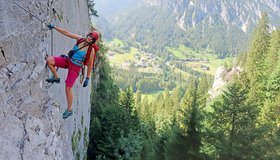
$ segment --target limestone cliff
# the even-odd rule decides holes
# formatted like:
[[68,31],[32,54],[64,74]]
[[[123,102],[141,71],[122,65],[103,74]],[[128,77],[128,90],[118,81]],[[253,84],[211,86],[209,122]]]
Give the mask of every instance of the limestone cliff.
[[227,85],[233,80],[234,76],[240,75],[242,71],[242,69],[241,67],[236,65],[236,66],[231,67],[227,69],[225,66],[219,66],[216,71],[215,78],[214,76],[214,81],[212,86],[208,93],[209,93],[210,97],[208,98],[213,99],[223,93],[226,88]]
[[[44,82],[49,73],[45,66],[44,58],[46,54],[51,55],[51,33],[45,25],[8,0],[1,0],[0,5],[0,111],[0,160],[61,160],[84,159],[85,157],[88,140],[88,132],[90,117],[89,99],[91,85],[84,89],[77,81],[73,88],[74,98],[73,106],[74,110],[73,116],[65,120],[62,119],[62,114],[66,107],[66,99],[64,89],[65,86],[66,70],[60,69],[59,74],[61,78],[61,83],[47,87],[45,82]],[[87,0],[26,0],[24,1],[14,1],[31,12],[35,15],[47,22],[53,21],[59,26],[65,28],[74,33],[85,35],[89,30],[89,18]],[[68,38],[54,31],[54,55],[66,54],[70,48],[74,45],[75,41]]]

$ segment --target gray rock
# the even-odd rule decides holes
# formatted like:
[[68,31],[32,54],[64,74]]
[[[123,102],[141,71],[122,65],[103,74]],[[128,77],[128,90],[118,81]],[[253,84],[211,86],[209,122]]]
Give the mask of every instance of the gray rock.
[[[46,86],[45,79],[50,75],[49,71],[45,68],[45,56],[65,54],[70,50],[76,41],[66,37],[56,31],[53,31],[54,52],[51,54],[51,31],[43,24],[8,0],[1,0],[0,5],[0,92],[0,159],[11,160],[16,160],[20,159],[27,160],[72,160],[77,159],[76,154],[78,151],[81,159],[85,158],[87,147],[84,141],[88,139],[88,133],[83,133],[89,128],[90,118],[90,90],[91,86],[84,88],[79,84],[78,80],[73,88],[74,98],[73,106],[74,112],[73,116],[65,120],[62,119],[62,114],[67,106],[64,88],[67,70],[59,69],[59,74],[61,79],[61,83],[50,86]],[[65,0],[58,1],[30,0],[24,1],[16,1],[19,5],[29,10],[35,15],[47,22],[53,21],[59,26],[67,29],[72,32],[85,36],[89,30],[89,18],[87,1]],[[80,133],[78,144],[72,144],[72,137]],[[63,18],[58,19],[58,16]]]

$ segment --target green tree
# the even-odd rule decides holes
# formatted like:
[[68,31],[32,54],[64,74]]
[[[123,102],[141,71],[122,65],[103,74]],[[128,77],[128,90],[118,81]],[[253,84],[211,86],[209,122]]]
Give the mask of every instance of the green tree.
[[260,128],[263,130],[262,135],[260,135],[259,139],[263,140],[262,141],[258,141],[259,148],[259,152],[263,152],[264,158],[262,159],[279,159],[280,157],[279,150],[280,152],[280,140],[279,133],[280,115],[279,110],[280,90],[279,85],[280,87],[280,66],[278,63],[275,68],[268,78],[266,96],[266,100],[262,108],[261,109],[261,113],[258,119],[259,119]]
[[166,150],[167,150],[166,155],[167,159],[201,159],[200,149],[202,145],[201,140],[201,117],[200,112],[201,104],[199,103],[198,86],[199,81],[197,80],[193,80],[195,81],[191,81],[190,85],[186,91],[186,92],[183,99],[183,106],[181,124],[179,122],[179,130],[178,128],[177,130],[175,126],[174,137],[173,135],[171,142],[169,139],[169,143]]
[[210,132],[208,133],[209,137],[207,138],[217,151],[211,156],[215,159],[228,160],[243,160],[253,159],[257,156],[255,152],[254,143],[257,137],[255,132],[256,126],[255,126],[258,114],[258,110],[256,106],[252,103],[247,103],[247,95],[248,91],[244,89],[239,83],[234,83],[227,87],[229,88],[223,94],[221,100],[217,101],[211,106],[214,111],[210,115]]
[[277,65],[279,61],[280,51],[280,27],[279,29],[272,32],[271,37],[271,42],[270,40],[271,47],[269,49],[268,55],[266,61],[266,71],[268,71],[268,75],[272,73],[271,71],[273,71]]
[[88,159],[95,159],[99,156],[100,157],[114,158],[114,154],[115,146],[120,135],[123,125],[124,120],[124,115],[125,111],[118,104],[118,87],[115,85],[110,73],[111,73],[111,69],[109,64],[107,60],[104,55],[107,51],[107,49],[100,40],[100,51],[98,52],[97,63],[97,69],[96,74],[99,74],[99,80],[97,84],[95,79],[91,82],[95,84],[93,86],[91,96],[91,118],[89,136]]
[[136,93],[135,94],[135,108],[138,113],[139,113],[142,99],[141,91],[137,89]]
[[121,136],[118,140],[118,143],[116,144],[115,155],[116,159],[132,160],[133,159],[140,159],[140,156],[142,148],[142,135],[137,132],[131,130],[127,133],[121,132]]
[[277,106],[279,106],[280,104],[278,100],[279,95],[280,91],[280,66],[279,62],[280,54],[280,29],[277,30],[272,33],[271,46],[269,54],[269,55],[267,59],[267,65],[268,67],[266,71],[270,73],[268,79],[266,87],[266,94],[267,98],[266,105],[263,107],[267,110],[264,113],[268,120],[268,121],[273,122],[277,122],[272,118],[278,117],[277,110]]
[[129,89],[128,87],[125,91],[121,91],[120,94],[120,98],[119,98],[120,104],[124,109],[125,107],[126,112],[130,114],[132,114],[132,113],[134,110],[134,104],[135,106],[134,99],[134,94],[131,87]]
[[177,86],[177,87],[173,89],[172,93],[171,98],[173,105],[171,106],[169,111],[171,112],[169,113],[175,113],[178,109],[180,105],[180,103],[182,96],[182,92],[181,94],[182,89],[181,86]]
[[152,115],[151,114],[151,109],[150,109],[151,107],[149,103],[149,101],[147,97],[148,96],[144,96],[142,99],[141,104],[141,106],[138,112],[139,113],[141,118],[146,120],[151,119]]
[[263,71],[265,76],[267,80],[265,84],[265,96],[264,102],[261,108],[260,116],[258,117],[259,129],[262,131],[258,138],[262,141],[257,141],[256,145],[258,145],[259,150],[257,151],[263,153],[261,159],[279,159],[280,157],[279,153],[280,147],[280,141],[279,136],[277,136],[279,129],[278,125],[280,121],[279,114],[278,109],[279,111],[279,100],[280,94],[279,96],[280,87],[279,89],[280,81],[279,77],[280,75],[280,67],[279,63],[280,47],[280,34],[279,29],[272,32],[272,36],[270,46],[266,60],[266,67],[264,71]]
[[94,0],[88,0],[88,4],[90,15],[93,16],[99,17],[97,13],[97,9],[96,11],[94,6],[95,6]]
[[140,157],[140,160],[147,160],[156,159],[156,152],[157,136],[155,130],[156,132],[155,124],[154,122],[150,120],[146,120],[145,123],[143,120],[143,124],[141,126],[142,140],[142,149]]
[[269,23],[268,17],[266,13],[262,13],[262,16],[254,35],[252,41],[246,60],[247,60],[246,64],[246,68],[245,72],[246,76],[245,80],[250,90],[249,94],[249,98],[253,101],[257,102],[258,106],[260,106],[264,101],[264,93],[265,87],[266,77],[264,73],[265,67],[265,60],[269,49],[270,43]]

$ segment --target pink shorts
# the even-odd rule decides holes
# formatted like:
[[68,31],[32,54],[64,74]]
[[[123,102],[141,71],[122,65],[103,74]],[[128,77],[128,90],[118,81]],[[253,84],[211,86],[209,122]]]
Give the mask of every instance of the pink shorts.
[[57,56],[53,57],[53,58],[55,62],[55,65],[56,67],[68,69],[68,74],[65,82],[67,86],[72,88],[75,82],[79,75],[79,73],[81,69],[81,67],[72,63],[69,59],[58,56]]

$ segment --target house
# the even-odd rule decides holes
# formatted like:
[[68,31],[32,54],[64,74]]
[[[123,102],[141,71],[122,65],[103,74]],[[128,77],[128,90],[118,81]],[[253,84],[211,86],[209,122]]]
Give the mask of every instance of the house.
[[210,67],[205,65],[201,65],[201,69],[209,71],[210,69]]

